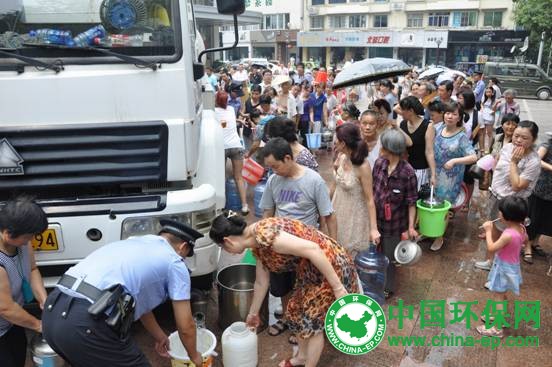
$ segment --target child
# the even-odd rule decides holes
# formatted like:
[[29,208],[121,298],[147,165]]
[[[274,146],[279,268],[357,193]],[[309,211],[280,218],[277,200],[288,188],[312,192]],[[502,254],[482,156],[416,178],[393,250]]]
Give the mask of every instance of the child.
[[[503,300],[507,300],[506,293],[509,290],[519,297],[519,289],[522,279],[520,268],[520,252],[524,244],[527,240],[527,234],[523,223],[528,214],[528,205],[525,199],[513,196],[509,196],[499,202],[499,220],[503,222],[506,228],[496,242],[493,242],[492,235],[493,221],[488,221],[483,224],[486,236],[487,248],[489,252],[495,252],[493,264],[488,277],[488,281],[484,286],[491,291],[503,294]],[[481,335],[503,337],[503,330],[498,328],[494,325],[488,329],[483,324],[476,329]]]

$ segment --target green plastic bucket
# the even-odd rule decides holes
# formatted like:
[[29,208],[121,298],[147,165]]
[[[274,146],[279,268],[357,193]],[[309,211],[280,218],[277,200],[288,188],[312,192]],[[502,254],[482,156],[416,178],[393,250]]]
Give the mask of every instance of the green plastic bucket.
[[435,238],[443,236],[446,228],[446,217],[448,212],[451,207],[451,203],[447,201],[444,201],[444,205],[437,207],[428,207],[422,203],[421,199],[417,201],[417,212],[419,220],[419,233],[427,237]]
[[243,264],[247,264],[256,265],[256,259],[253,254],[251,250],[252,249],[247,249],[246,248],[244,257],[242,259],[241,263]]

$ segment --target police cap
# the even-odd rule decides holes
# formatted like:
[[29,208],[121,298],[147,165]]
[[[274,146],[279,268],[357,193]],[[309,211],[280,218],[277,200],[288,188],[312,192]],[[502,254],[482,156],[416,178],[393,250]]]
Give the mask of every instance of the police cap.
[[162,219],[159,221],[162,227],[159,234],[164,233],[169,233],[187,242],[190,247],[190,251],[186,257],[190,257],[194,255],[194,251],[195,241],[199,238],[205,237],[204,235],[185,224],[174,220],[168,219]]

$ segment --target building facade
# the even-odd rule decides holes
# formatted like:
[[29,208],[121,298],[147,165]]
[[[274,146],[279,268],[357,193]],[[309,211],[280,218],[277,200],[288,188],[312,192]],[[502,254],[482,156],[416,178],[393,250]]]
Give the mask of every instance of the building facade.
[[459,63],[470,63],[511,58],[510,51],[513,45],[521,44],[528,33],[516,30],[513,18],[514,3],[509,0],[304,0],[304,22],[296,40],[303,60],[311,60],[327,66],[363,59],[367,57],[388,57],[399,58],[411,65],[422,66],[433,64],[443,64],[454,67]]
[[[238,48],[225,54],[225,60],[238,60],[242,58],[265,58],[269,60],[277,60],[287,63],[291,57],[297,58],[299,55],[297,47],[297,33],[302,29],[303,15],[305,8],[304,0],[246,0],[246,10],[253,12],[258,12],[262,14],[262,21],[256,25],[240,27],[240,34]],[[222,28],[222,43],[226,46],[233,44],[235,39],[232,29],[227,26]]]

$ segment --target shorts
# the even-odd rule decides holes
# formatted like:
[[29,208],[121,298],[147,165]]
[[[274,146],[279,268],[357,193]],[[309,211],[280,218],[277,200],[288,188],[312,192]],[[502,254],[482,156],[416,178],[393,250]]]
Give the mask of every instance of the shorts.
[[232,160],[239,160],[243,159],[244,155],[244,149],[242,148],[228,148],[230,149],[225,149],[225,158],[228,158]]
[[288,294],[293,290],[296,278],[296,272],[286,272],[280,273],[270,272],[270,293],[275,297],[282,297]]

